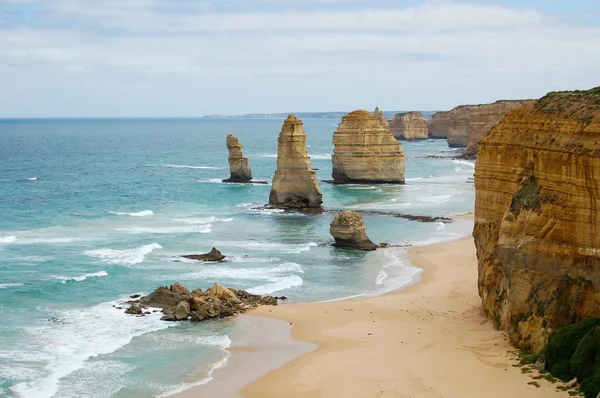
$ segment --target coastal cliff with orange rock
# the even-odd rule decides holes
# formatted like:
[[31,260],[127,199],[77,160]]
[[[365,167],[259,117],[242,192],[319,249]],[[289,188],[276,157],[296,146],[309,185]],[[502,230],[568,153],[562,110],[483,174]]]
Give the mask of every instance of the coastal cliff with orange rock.
[[479,142],[475,172],[476,199],[474,236],[478,260],[478,287],[485,312],[496,326],[506,331],[512,343],[519,347],[537,352],[544,347],[549,334],[557,328],[590,317],[600,317],[600,87],[587,91],[551,93],[539,100],[530,102],[507,114],[497,126]]
[[392,120],[390,128],[392,133],[397,139],[401,139],[409,141],[420,140],[424,140],[428,138],[428,130],[424,120],[423,115],[419,112],[407,112],[405,113],[397,113]]

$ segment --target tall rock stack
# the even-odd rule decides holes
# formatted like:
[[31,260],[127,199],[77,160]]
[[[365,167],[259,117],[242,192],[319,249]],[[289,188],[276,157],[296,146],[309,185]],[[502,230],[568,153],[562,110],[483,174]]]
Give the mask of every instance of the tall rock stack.
[[447,133],[447,142],[450,148],[466,148],[468,141],[467,134],[468,134],[471,111],[474,106],[465,105],[461,105],[452,109],[449,113],[449,127]]
[[390,130],[390,126],[388,121],[387,119],[381,110],[377,107],[376,107],[374,111],[374,114],[378,119],[382,127],[387,130]]
[[428,126],[428,134],[430,138],[441,138],[446,139],[448,134],[450,119],[450,111],[444,111],[440,112],[433,114],[430,122]]
[[246,183],[252,181],[252,174],[247,157],[244,156],[242,152],[242,145],[238,138],[230,134],[226,137],[226,143],[229,153],[230,178],[223,180],[224,182],[239,183]]
[[319,208],[322,203],[322,196],[316,176],[316,172],[312,169],[306,146],[306,137],[301,120],[290,114],[283,124],[278,140],[278,147],[277,168],[273,180],[269,201],[270,206],[282,208]]
[[341,122],[333,136],[334,153],[332,157],[333,169],[332,175],[334,182],[338,184],[349,183],[404,183],[404,172],[405,164],[403,148],[400,142],[394,138],[390,131],[383,128],[378,118],[365,110],[356,110],[343,117]]
[[600,87],[587,91],[550,93],[536,102],[531,102],[507,114],[497,126],[479,142],[475,172],[475,188],[476,192],[474,236],[478,260],[478,286],[484,309],[495,325],[506,331],[512,343],[537,352],[544,346],[549,333],[559,327],[587,318],[600,317]]
[[410,141],[419,140],[423,140],[428,138],[428,129],[420,112],[410,112],[406,113],[397,113],[392,120],[391,131],[396,138]]

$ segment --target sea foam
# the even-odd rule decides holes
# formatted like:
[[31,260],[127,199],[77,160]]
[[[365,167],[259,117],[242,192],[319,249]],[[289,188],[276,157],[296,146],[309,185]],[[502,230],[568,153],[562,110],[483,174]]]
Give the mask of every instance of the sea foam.
[[56,276],[52,276],[53,279],[56,279],[61,281],[61,283],[66,283],[70,281],[80,282],[93,277],[105,277],[109,274],[105,271],[98,271],[100,272],[86,274],[79,276],[70,277]]
[[154,215],[154,212],[150,210],[143,210],[145,211],[133,212],[123,212],[109,211],[109,213],[117,215],[122,216],[126,215],[134,217],[141,217],[150,216]]
[[162,227],[140,227],[142,226],[132,227],[120,228],[116,230],[135,234],[173,234],[196,233],[210,233],[212,230],[212,224],[203,224],[201,225],[178,226]]
[[252,294],[272,294],[276,292],[303,285],[303,280],[300,276],[296,275],[292,275],[280,279],[274,282],[268,284],[262,285],[248,289],[248,292]]
[[153,243],[133,249],[118,250],[105,248],[103,249],[89,250],[84,253],[85,255],[99,259],[105,263],[123,265],[133,265],[141,263],[145,260],[145,256],[151,253],[156,249],[162,249],[161,245],[157,243]]

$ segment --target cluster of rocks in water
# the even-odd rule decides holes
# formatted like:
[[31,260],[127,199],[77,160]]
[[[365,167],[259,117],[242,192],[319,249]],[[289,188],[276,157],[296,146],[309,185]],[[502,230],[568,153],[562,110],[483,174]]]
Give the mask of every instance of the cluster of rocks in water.
[[261,305],[269,305],[276,306],[279,300],[287,300],[285,296],[278,297],[255,295],[242,290],[227,288],[216,282],[210,289],[203,290],[198,288],[190,291],[178,282],[170,286],[163,286],[146,296],[131,296],[134,300],[129,301],[130,307],[126,309],[124,313],[141,316],[150,314],[149,308],[161,308],[163,315],[161,320],[168,321],[177,321],[188,320],[196,322],[211,319],[228,317],[243,313]]

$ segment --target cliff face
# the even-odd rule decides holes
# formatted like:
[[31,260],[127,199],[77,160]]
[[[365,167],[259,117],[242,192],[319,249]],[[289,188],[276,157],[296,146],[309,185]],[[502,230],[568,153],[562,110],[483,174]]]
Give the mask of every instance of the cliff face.
[[384,129],[388,130],[391,128],[387,119],[384,115],[382,111],[377,107],[376,107],[373,114],[377,117],[381,125]]
[[447,133],[447,139],[449,147],[467,147],[464,153],[467,156],[475,156],[478,142],[510,111],[517,108],[528,101],[509,101],[501,100],[491,104],[473,105],[462,105],[452,109],[448,115],[449,121]]
[[252,179],[252,174],[247,157],[244,156],[242,152],[242,145],[238,138],[230,134],[226,137],[226,143],[229,153],[228,159],[230,167],[230,178],[223,181],[226,182],[236,182],[241,183],[250,182]]
[[474,236],[477,249],[479,277],[478,286],[484,309],[496,326],[505,329],[514,345],[539,351],[544,345],[550,332],[554,329],[589,317],[600,317],[600,88],[584,92],[551,93],[536,102],[531,102],[507,114],[496,128],[480,141],[475,170],[476,199]]
[[306,146],[306,137],[301,120],[290,114],[285,121],[278,139],[278,147],[277,168],[273,180],[269,204],[276,207],[285,208],[319,208],[322,203],[322,196],[315,173],[312,169]]
[[430,138],[447,138],[448,132],[450,126],[450,122],[449,111],[444,112],[437,112],[433,114],[431,120],[428,125],[428,134]]
[[333,169],[332,177],[335,183],[404,183],[404,153],[401,143],[393,137],[390,131],[383,128],[377,117],[364,110],[357,110],[343,117],[341,122],[333,136],[334,152],[332,157]]
[[392,133],[396,138],[410,141],[428,139],[428,129],[424,121],[422,114],[418,112],[410,112],[406,113],[397,113],[392,120],[391,129]]

